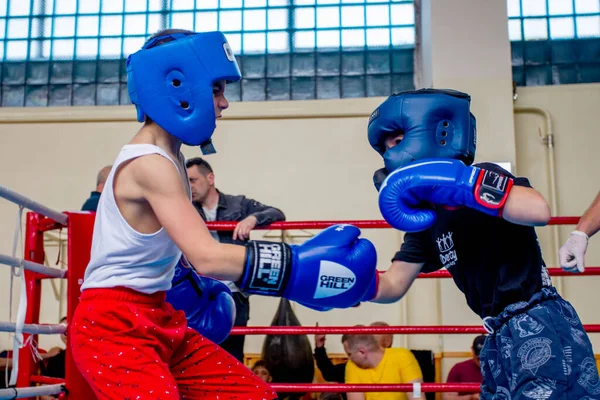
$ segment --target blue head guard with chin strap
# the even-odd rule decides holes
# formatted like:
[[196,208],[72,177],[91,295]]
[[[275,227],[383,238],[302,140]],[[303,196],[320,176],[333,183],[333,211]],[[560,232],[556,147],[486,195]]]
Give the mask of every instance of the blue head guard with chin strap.
[[175,33],[153,38],[140,50],[127,58],[128,88],[130,98],[137,110],[137,120],[142,123],[147,116],[170,134],[178,138],[184,143],[191,146],[199,145],[204,154],[214,153],[211,137],[216,127],[216,118],[213,97],[213,83],[222,80],[233,82],[241,80],[241,74],[232,51],[224,35],[220,32],[209,32],[205,33]]
[[[377,171],[374,177],[375,187],[379,186],[387,174],[414,161],[426,158],[446,158],[462,160],[468,166],[474,161],[476,146],[476,119],[470,111],[470,98],[468,94],[453,90],[422,89],[395,94],[386,99],[369,117],[368,134],[369,143],[384,159],[385,168]],[[402,141],[391,148],[386,148],[385,139],[404,133]]]

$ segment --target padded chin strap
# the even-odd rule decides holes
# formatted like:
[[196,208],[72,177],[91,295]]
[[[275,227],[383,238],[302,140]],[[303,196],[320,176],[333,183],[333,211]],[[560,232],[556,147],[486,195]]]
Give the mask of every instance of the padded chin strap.
[[204,142],[200,145],[200,149],[203,155],[208,155],[217,153],[216,152],[216,150],[213,144],[211,139],[208,140]]
[[386,168],[385,167],[375,171],[373,175],[373,181],[375,188],[379,191],[382,184],[389,174]]

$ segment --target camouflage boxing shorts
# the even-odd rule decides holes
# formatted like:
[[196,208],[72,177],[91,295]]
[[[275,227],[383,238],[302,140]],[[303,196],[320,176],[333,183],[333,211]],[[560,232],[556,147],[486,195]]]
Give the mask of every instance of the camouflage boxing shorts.
[[600,399],[600,381],[591,343],[573,306],[559,295],[554,287],[544,287],[541,291],[535,294],[529,302],[520,302],[510,305],[497,317],[484,319],[484,325],[489,333],[480,355],[483,382],[481,388],[481,399],[532,399],[539,400],[570,399],[583,400]]

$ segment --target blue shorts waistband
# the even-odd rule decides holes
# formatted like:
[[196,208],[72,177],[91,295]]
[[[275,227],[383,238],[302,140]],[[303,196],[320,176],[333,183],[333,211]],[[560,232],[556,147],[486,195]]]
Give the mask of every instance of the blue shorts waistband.
[[483,320],[484,327],[490,334],[497,331],[513,317],[516,315],[521,314],[541,303],[546,301],[559,299],[560,297],[555,287],[551,286],[546,287],[542,287],[542,289],[531,297],[529,301],[522,301],[508,305],[502,312],[495,317],[485,317]]

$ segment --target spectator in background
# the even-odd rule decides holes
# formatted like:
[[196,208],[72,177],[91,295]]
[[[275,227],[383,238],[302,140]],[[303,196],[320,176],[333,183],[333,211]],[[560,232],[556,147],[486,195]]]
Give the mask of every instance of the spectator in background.
[[[334,364],[329,358],[324,345],[325,345],[326,335],[324,334],[316,334],[314,338],[315,345],[314,356],[317,366],[326,382],[330,382],[345,383],[345,376],[346,362],[342,363]],[[321,393],[318,400],[346,400],[346,393]]]
[[[342,336],[342,342],[349,359],[345,373],[345,381],[349,384],[402,384],[423,382],[423,377],[420,366],[412,352],[403,348],[383,348],[374,335],[365,335],[359,334],[349,335]],[[413,399],[413,393],[390,393],[378,392],[356,393],[346,393],[348,400],[400,400]]]
[[12,371],[12,360],[13,358],[11,350],[5,350],[0,353],[0,388],[7,388],[8,380],[6,379],[8,374],[8,379],[10,379],[11,369]]
[[[65,379],[65,357],[66,351],[60,347],[53,347],[47,352],[41,349],[38,349],[41,362],[40,365],[41,375],[46,376]],[[1,380],[0,388],[6,388],[5,372],[7,368],[9,369],[8,374],[10,378],[10,370],[12,367],[13,352],[9,350],[0,352],[0,382]],[[49,400],[59,398],[54,396],[41,396],[39,400]],[[66,346],[66,335],[61,333],[61,339]],[[63,317],[60,321],[60,323],[66,323],[66,317]]]
[[256,361],[251,370],[257,376],[266,383],[270,383],[272,381],[272,377],[270,372],[270,368],[264,360],[259,360],[257,361]]
[[316,334],[314,337],[315,350],[314,348],[314,356],[317,366],[326,382],[330,382],[345,383],[345,373],[346,363],[333,364],[329,358],[325,348],[326,334]]
[[[65,379],[65,358],[66,350],[60,347],[53,347],[47,352],[38,348],[41,363],[40,364],[40,369],[41,375],[51,377]],[[6,369],[9,368],[8,375],[10,376],[12,366],[13,352],[9,350],[0,352],[0,382],[1,380],[0,388],[7,388],[7,383],[5,379]],[[57,396],[47,396],[40,396],[40,400],[50,400],[57,399]],[[61,340],[66,346],[66,335],[61,333]],[[63,317],[60,321],[60,323],[66,323],[66,317]]]
[[318,400],[344,400],[345,398],[344,394],[338,393],[321,393],[318,398]]
[[[375,337],[383,348],[391,348],[393,344],[393,334],[376,334]],[[371,323],[370,326],[377,327],[389,327],[389,324],[385,322],[381,321],[378,321]]]
[[[231,195],[222,193],[215,187],[215,175],[211,165],[202,158],[198,157],[187,160],[186,166],[192,194],[192,201],[199,213],[206,222],[219,221],[237,221],[238,223],[233,231],[210,231],[216,241],[223,243],[243,245],[249,238],[251,229],[268,225],[274,222],[286,220],[283,212],[276,208],[262,204],[257,201],[241,195]],[[240,291],[233,282],[225,281],[232,293],[236,306],[236,318],[234,326],[247,326],[250,310],[248,296]],[[235,335],[226,339],[220,346],[243,363],[244,357],[244,347],[245,335]]]
[[[314,357],[324,379],[329,382],[345,383],[345,377],[346,363],[342,363],[334,365],[329,358],[325,348],[326,334],[316,334],[314,338],[315,346]],[[385,334],[381,335],[372,335],[379,341],[381,348],[391,348],[393,341],[393,335],[389,334]],[[370,326],[389,326],[386,322],[379,321],[371,324]]]
[[[465,361],[455,364],[450,371],[447,380],[448,383],[481,383],[483,380],[480,367],[480,352],[483,347],[486,336],[484,335],[480,335],[475,338],[472,345],[472,357]],[[450,392],[444,394],[444,400],[479,400],[480,393],[462,393]]]
[[[58,378],[65,378],[65,360],[66,350],[60,347],[54,347],[48,351],[45,355],[42,365],[42,374],[46,376]],[[68,339],[64,333],[60,335],[62,343],[66,345]],[[66,324],[67,318],[63,317],[60,321],[61,324]]]
[[[42,360],[40,365],[41,369],[41,374],[44,376],[65,379],[65,364],[66,350],[60,347],[54,347],[44,354],[41,354]],[[40,400],[50,400],[59,399],[58,395],[46,395],[40,396]],[[67,337],[64,333],[60,335],[62,342],[66,345],[67,341]],[[60,321],[61,324],[66,324],[68,319],[64,316]]]
[[97,177],[96,187],[95,191],[92,191],[89,198],[85,202],[82,207],[81,211],[91,211],[95,212],[97,210],[98,202],[108,176],[112,168],[112,164],[104,167],[98,172]]

